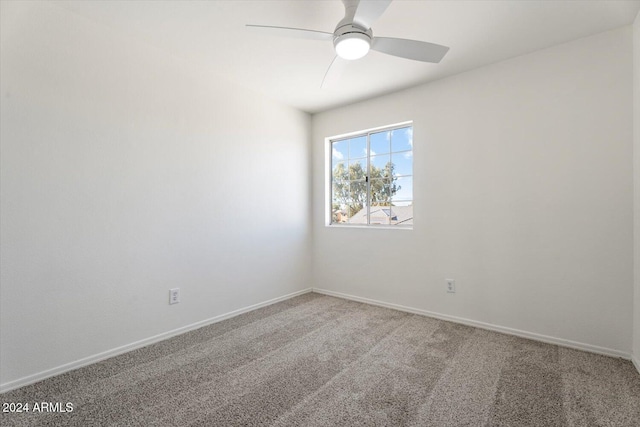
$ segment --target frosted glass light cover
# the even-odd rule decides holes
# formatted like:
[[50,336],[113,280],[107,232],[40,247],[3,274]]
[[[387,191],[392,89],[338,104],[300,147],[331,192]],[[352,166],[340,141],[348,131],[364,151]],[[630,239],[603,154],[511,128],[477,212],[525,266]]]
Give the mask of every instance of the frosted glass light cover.
[[337,55],[346,60],[355,60],[364,57],[368,52],[370,48],[370,43],[368,38],[363,35],[355,33],[356,34],[346,34],[336,41],[335,48]]

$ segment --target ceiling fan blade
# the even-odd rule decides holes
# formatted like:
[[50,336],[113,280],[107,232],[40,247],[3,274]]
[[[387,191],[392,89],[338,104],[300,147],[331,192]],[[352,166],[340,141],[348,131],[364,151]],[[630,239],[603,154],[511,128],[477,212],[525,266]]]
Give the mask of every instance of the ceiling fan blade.
[[347,64],[347,60],[345,60],[336,55],[326,71],[320,86],[322,90],[323,89],[332,86],[341,76],[346,64]]
[[317,40],[327,40],[331,41],[333,38],[333,33],[329,33],[320,31],[304,29],[284,27],[270,26],[261,25],[245,24],[248,29],[262,32],[277,36],[290,37]]
[[367,31],[372,25],[385,11],[391,2],[393,0],[360,0],[353,18],[353,22]]
[[449,47],[426,42],[405,39],[382,37],[374,37],[371,44],[371,49],[391,55],[424,62],[439,63],[448,51]]

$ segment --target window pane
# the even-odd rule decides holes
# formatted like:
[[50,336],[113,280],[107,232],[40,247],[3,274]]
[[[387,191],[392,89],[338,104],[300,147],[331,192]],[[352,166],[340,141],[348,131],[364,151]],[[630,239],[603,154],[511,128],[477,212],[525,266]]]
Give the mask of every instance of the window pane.
[[370,169],[371,178],[378,178],[391,175],[391,168],[390,163],[391,159],[389,154],[385,155],[379,155],[370,157],[371,165],[371,171]]
[[391,208],[388,206],[372,206],[370,210],[370,225],[387,225],[391,224]]
[[383,205],[388,206],[391,202],[391,190],[390,181],[386,179],[372,179],[370,183],[370,201],[371,205]]
[[391,223],[394,225],[413,225],[413,206],[414,205],[410,204],[405,206],[391,206]]
[[348,205],[349,207],[349,200],[333,199],[332,202],[332,223],[347,223],[349,216],[348,217],[349,210]]
[[349,219],[347,223],[352,224],[366,225],[367,223],[367,208],[365,207],[361,207],[361,208],[352,210],[353,214]]
[[345,162],[340,162],[336,164],[335,163],[332,172],[332,178],[334,181],[337,180],[344,180],[348,179],[348,171],[347,166]]
[[354,138],[349,141],[349,158],[361,158],[367,156],[367,140],[365,136]]
[[339,208],[344,208],[350,201],[350,185],[348,181],[337,180],[333,182],[332,189],[332,206],[337,204]]
[[385,154],[390,152],[390,143],[391,131],[382,132],[371,134],[370,139],[370,150],[372,156],[379,154]]
[[392,131],[391,140],[392,151],[395,152],[401,151],[412,150],[413,146],[413,128],[411,127],[397,129]]
[[336,163],[340,161],[348,159],[348,141],[340,141],[332,143],[332,163]]
[[366,159],[358,159],[354,160],[349,160],[349,180],[364,180],[366,176]]
[[332,215],[332,221],[331,219],[332,224],[339,224],[346,223],[348,222],[348,218],[346,214],[346,210],[338,209],[334,209]]
[[412,167],[413,163],[412,151],[409,151],[401,153],[396,153],[392,154],[393,170],[393,176],[402,175],[413,175],[413,171]]
[[393,181],[392,188],[392,198],[393,204],[400,204],[395,202],[406,201],[413,201],[413,177],[398,177]]
[[350,191],[349,196],[350,200],[349,204],[352,212],[352,214],[361,210],[366,205],[367,197],[367,183],[364,181],[352,181],[350,184]]

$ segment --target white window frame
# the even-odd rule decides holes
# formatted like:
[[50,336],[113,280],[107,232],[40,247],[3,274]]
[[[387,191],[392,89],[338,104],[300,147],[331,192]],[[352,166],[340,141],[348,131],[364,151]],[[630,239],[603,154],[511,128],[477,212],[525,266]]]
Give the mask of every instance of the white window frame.
[[[326,184],[325,191],[326,206],[325,213],[325,225],[329,227],[344,228],[390,229],[396,229],[409,230],[413,229],[413,224],[397,224],[393,225],[371,224],[371,203],[369,202],[371,181],[369,180],[371,164],[371,155],[370,138],[372,134],[404,128],[411,127],[413,132],[413,120],[400,123],[373,128],[325,138],[325,156],[326,160],[325,175],[325,180]],[[367,179],[366,177],[367,189],[367,224],[345,223],[334,223],[333,220],[333,164],[332,153],[333,143],[354,138],[366,136],[366,148],[367,152],[366,159]],[[414,175],[415,177],[414,163],[412,158],[412,175],[403,175],[403,177],[411,177],[415,184]],[[415,191],[412,191],[411,200],[412,206],[414,202]],[[393,154],[390,147],[390,155]]]

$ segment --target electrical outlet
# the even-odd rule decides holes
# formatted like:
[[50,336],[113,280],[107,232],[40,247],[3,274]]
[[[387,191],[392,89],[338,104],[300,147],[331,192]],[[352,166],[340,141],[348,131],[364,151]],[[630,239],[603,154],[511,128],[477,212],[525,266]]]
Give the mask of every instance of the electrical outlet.
[[450,293],[454,293],[456,292],[455,285],[455,280],[453,279],[445,279],[447,284],[447,292]]
[[174,289],[170,289],[170,293],[169,304],[176,304],[180,302],[180,288],[172,288]]

